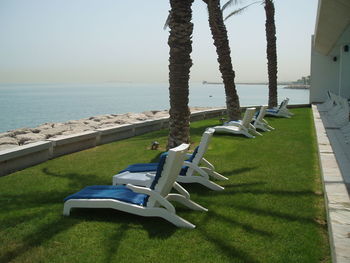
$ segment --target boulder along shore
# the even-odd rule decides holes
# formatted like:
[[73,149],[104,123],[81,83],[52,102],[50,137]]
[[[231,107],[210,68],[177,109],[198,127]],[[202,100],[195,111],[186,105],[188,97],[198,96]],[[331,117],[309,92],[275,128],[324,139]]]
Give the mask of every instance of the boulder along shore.
[[[45,140],[51,138],[56,138],[62,136],[75,134],[87,131],[92,131],[100,128],[113,127],[117,127],[124,124],[130,124],[141,121],[158,119],[164,117],[169,117],[169,113],[168,110],[153,110],[140,113],[111,114],[98,116],[58,123],[46,123],[34,128],[21,128],[0,133],[0,151],[31,143]],[[215,108],[205,107],[191,107],[190,109],[192,113],[198,111],[211,109]]]

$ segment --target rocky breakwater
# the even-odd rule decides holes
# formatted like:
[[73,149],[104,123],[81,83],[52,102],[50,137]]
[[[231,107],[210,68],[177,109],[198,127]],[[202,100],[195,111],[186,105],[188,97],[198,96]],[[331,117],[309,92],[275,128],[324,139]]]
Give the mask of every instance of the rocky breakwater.
[[[105,115],[70,121],[63,123],[46,123],[34,128],[22,128],[2,133],[0,133],[0,151],[3,150],[35,142],[66,135],[70,135],[80,133],[86,131],[92,131],[100,128],[115,127],[125,124],[130,124],[141,121],[157,119],[164,117],[168,117],[169,115],[168,110],[162,111],[147,111],[140,113],[113,114]],[[210,108],[203,108],[198,107],[194,108],[191,108],[191,112],[194,112]]]

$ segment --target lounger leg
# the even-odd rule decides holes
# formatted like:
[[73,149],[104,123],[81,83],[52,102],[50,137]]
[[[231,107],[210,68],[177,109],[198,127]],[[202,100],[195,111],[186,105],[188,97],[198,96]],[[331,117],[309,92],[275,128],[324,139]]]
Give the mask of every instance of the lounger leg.
[[268,132],[272,131],[263,125],[259,126],[258,128],[266,132]]
[[260,125],[269,131],[274,130],[274,128],[270,126],[266,120],[264,119],[262,119]]
[[224,190],[224,187],[221,186],[211,181],[207,180],[201,180],[197,182],[203,185],[212,190],[216,191],[220,191]]
[[243,131],[242,134],[249,138],[255,138],[255,136],[251,135],[249,132]]
[[64,204],[63,213],[64,216],[69,216],[70,214],[71,206],[68,204]]
[[267,124],[265,124],[267,128],[271,130],[275,130],[276,129],[271,126]]
[[214,165],[212,165],[209,161],[204,158],[202,158],[201,162],[202,162],[212,170],[214,171],[215,169]]
[[263,136],[262,134],[255,130],[253,130],[249,131],[256,135]]
[[267,126],[267,123],[263,121],[256,123],[255,127],[258,129],[259,129],[266,132],[270,132],[272,129],[270,131],[269,126],[268,124]]
[[196,227],[195,225],[184,219],[180,217],[175,214],[169,212],[165,210],[163,210],[158,216],[164,219],[178,227],[193,229]]
[[173,187],[176,191],[187,199],[190,199],[190,195],[188,191],[179,184],[176,181],[173,186]]
[[186,198],[183,196],[179,194],[170,194],[167,196],[167,200],[170,201],[174,201],[180,203],[185,206],[193,210],[202,211],[207,211],[209,210],[205,208],[191,200]]
[[208,173],[208,175],[213,177],[214,178],[218,180],[223,180],[221,181],[228,180],[228,178],[215,171],[211,170],[210,168],[204,167],[200,167],[200,168]]
[[206,187],[212,190],[217,191],[221,191],[225,188],[207,179],[200,176],[179,176],[177,180],[178,182],[183,183],[196,183],[201,184]]

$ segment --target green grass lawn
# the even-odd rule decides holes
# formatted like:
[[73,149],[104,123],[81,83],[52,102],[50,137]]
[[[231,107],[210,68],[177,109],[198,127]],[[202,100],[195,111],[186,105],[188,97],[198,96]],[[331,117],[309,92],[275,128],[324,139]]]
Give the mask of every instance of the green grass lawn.
[[[166,143],[167,131],[163,130],[108,144],[58,158],[4,177],[0,177],[0,262],[250,262],[331,262],[328,241],[324,203],[311,108],[293,109],[295,115],[292,119],[268,118],[269,123],[277,129],[254,139],[228,135],[214,135],[205,157],[215,165],[217,171],[228,177],[229,181],[217,182],[225,187],[225,191],[215,192],[198,185],[184,185],[194,201],[208,208],[208,212],[192,211],[175,204],[179,215],[197,226],[194,230],[180,229],[160,218],[145,218],[107,209],[74,209],[69,217],[62,216],[63,198],[89,185],[111,185],[113,175],[131,163],[156,161]],[[191,150],[197,145],[205,128],[219,124],[219,118],[191,123]],[[156,152],[149,149],[153,140],[159,141],[162,149]]]

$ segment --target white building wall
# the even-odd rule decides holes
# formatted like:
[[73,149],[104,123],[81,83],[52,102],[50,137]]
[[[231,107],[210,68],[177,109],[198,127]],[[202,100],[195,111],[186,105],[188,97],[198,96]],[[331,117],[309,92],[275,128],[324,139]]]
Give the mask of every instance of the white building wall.
[[[312,47],[311,58],[311,78],[310,99],[310,103],[317,102],[321,102],[325,101],[326,97],[326,91],[329,90],[333,92],[337,93],[339,80],[338,76],[339,68],[339,55],[335,54],[333,55],[325,56],[318,52]],[[333,61],[333,57],[337,57],[337,61]]]
[[[350,50],[350,25],[348,27],[336,43],[332,51],[326,56],[316,51],[312,46],[311,59],[311,80],[310,99],[310,103],[317,102],[321,102],[325,101],[327,89],[335,93],[347,98],[350,98],[350,51],[344,53],[344,45],[349,45]],[[336,57],[336,61],[332,60]]]
[[[340,47],[339,51],[341,55],[340,66],[340,95],[347,98],[350,98],[350,27],[349,25],[347,29],[344,33],[338,42]],[[344,52],[344,46],[348,44],[348,52]]]

